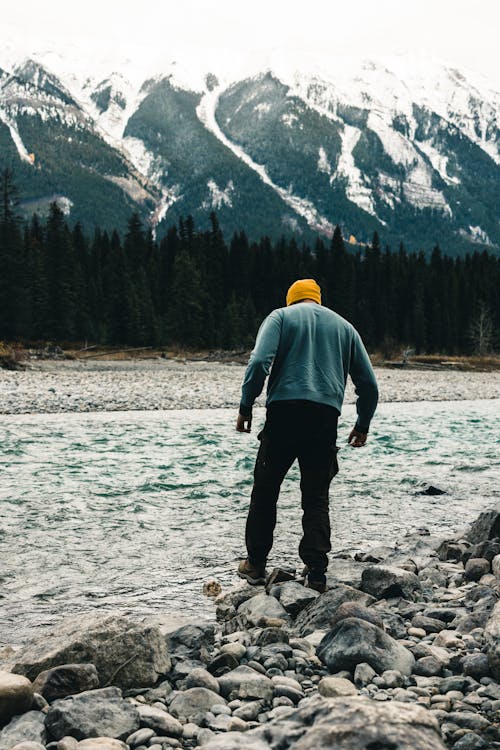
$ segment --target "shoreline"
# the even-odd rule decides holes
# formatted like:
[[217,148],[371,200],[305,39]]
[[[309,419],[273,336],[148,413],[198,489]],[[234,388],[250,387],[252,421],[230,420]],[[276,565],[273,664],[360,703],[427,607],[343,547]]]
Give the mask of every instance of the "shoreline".
[[[330,589],[323,595],[305,588],[290,571],[275,569],[265,587],[243,583],[222,593],[216,580],[205,586],[204,594],[215,597],[216,622],[194,621],[180,625],[158,617],[147,617],[143,624],[122,616],[91,614],[70,620],[9,656],[15,672],[0,672],[0,696],[5,696],[5,682],[19,681],[16,694],[1,705],[0,719],[24,690],[24,707],[0,733],[0,750],[132,750],[205,747],[210,750],[272,750],[301,747],[327,748],[338,739],[339,747],[362,749],[397,740],[398,750],[485,750],[500,747],[500,567],[500,506],[480,514],[470,526],[451,537],[435,537],[426,530],[404,537],[392,548],[371,549],[351,560],[331,559]],[[341,584],[334,579],[335,565],[341,562],[350,565]],[[29,739],[34,744],[24,748],[21,741]],[[112,718],[103,723],[103,712]]]

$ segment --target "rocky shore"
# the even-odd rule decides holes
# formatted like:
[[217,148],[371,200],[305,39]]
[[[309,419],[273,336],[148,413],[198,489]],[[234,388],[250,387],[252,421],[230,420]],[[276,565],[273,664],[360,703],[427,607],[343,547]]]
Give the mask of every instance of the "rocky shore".
[[33,643],[11,654],[4,650],[0,684],[0,750],[162,750],[203,746],[208,750],[442,750],[481,750],[500,747],[500,507],[481,514],[472,526],[452,540],[437,539],[424,530],[403,539],[395,548],[373,549],[354,558],[332,560],[328,591],[320,594],[304,587],[292,571],[274,569],[265,588],[242,584],[219,594],[216,581],[204,592],[215,597],[216,623],[190,622],[176,628],[160,619],[135,622],[119,615],[90,615],[69,620]]
[[[240,363],[188,362],[157,359],[153,360],[105,361],[38,361],[24,371],[12,371],[0,370],[0,414],[46,413],[145,410],[220,408],[238,408],[245,366]],[[382,402],[441,401],[498,398],[500,394],[498,372],[433,372],[376,368]],[[349,382],[345,403],[353,403],[355,399],[354,389]],[[257,405],[264,405],[262,396]]]

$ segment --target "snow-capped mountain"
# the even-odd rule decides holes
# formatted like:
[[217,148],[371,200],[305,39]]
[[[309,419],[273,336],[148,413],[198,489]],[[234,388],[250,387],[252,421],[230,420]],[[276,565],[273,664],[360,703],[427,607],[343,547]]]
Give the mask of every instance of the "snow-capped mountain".
[[124,228],[128,214],[135,209],[159,232],[183,215],[192,214],[198,226],[205,226],[209,212],[215,208],[224,231],[246,230],[252,238],[293,232],[307,240],[316,232],[328,236],[338,222],[351,241],[365,242],[375,229],[393,246],[401,240],[410,247],[429,247],[438,240],[449,253],[485,246],[494,251],[500,248],[498,197],[500,184],[499,122],[500,95],[478,80],[445,65],[419,58],[332,64],[325,70],[297,71],[281,64],[243,76],[192,75],[174,64],[146,77],[129,76],[131,68],[96,76],[63,72],[63,61],[51,58],[52,70],[40,56],[0,68],[0,166],[12,165],[28,210],[40,209],[55,197],[61,199],[73,219],[83,220],[85,225]]

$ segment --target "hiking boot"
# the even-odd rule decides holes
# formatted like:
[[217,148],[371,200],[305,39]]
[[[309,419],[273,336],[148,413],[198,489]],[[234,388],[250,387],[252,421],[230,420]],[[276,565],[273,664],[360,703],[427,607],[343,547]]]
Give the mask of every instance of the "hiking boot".
[[247,558],[239,563],[238,570],[238,575],[252,585],[265,584],[265,563],[257,564],[251,563]]
[[319,592],[319,593],[323,593],[328,590],[326,579],[326,575],[312,570],[309,570],[308,566],[305,566],[302,575],[304,578],[304,586]]

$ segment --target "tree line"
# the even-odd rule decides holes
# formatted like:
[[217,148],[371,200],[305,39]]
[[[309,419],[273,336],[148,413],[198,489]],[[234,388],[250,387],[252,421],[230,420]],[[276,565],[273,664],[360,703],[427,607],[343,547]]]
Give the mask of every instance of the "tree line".
[[89,238],[78,223],[71,229],[58,205],[52,204],[46,220],[35,215],[27,222],[17,215],[16,192],[10,171],[1,176],[0,233],[0,339],[11,341],[87,342],[106,345],[155,346],[179,346],[189,348],[235,348],[251,346],[260,322],[273,309],[284,305],[287,288],[298,278],[315,278],[322,288],[323,302],[350,321],[360,332],[368,348],[389,353],[410,346],[418,352],[465,353],[477,350],[482,354],[491,348],[499,322],[500,259],[484,251],[458,258],[444,256],[437,245],[429,257],[422,253],[408,253],[402,244],[396,252],[383,248],[376,232],[371,244],[354,252],[344,244],[340,228],[336,227],[331,242],[318,238],[313,249],[288,237],[275,242],[266,237],[251,243],[243,230],[226,242],[214,213],[210,214],[209,230],[197,230],[191,217],[182,219],[158,242],[136,214],[131,216],[125,236],[98,230]]

